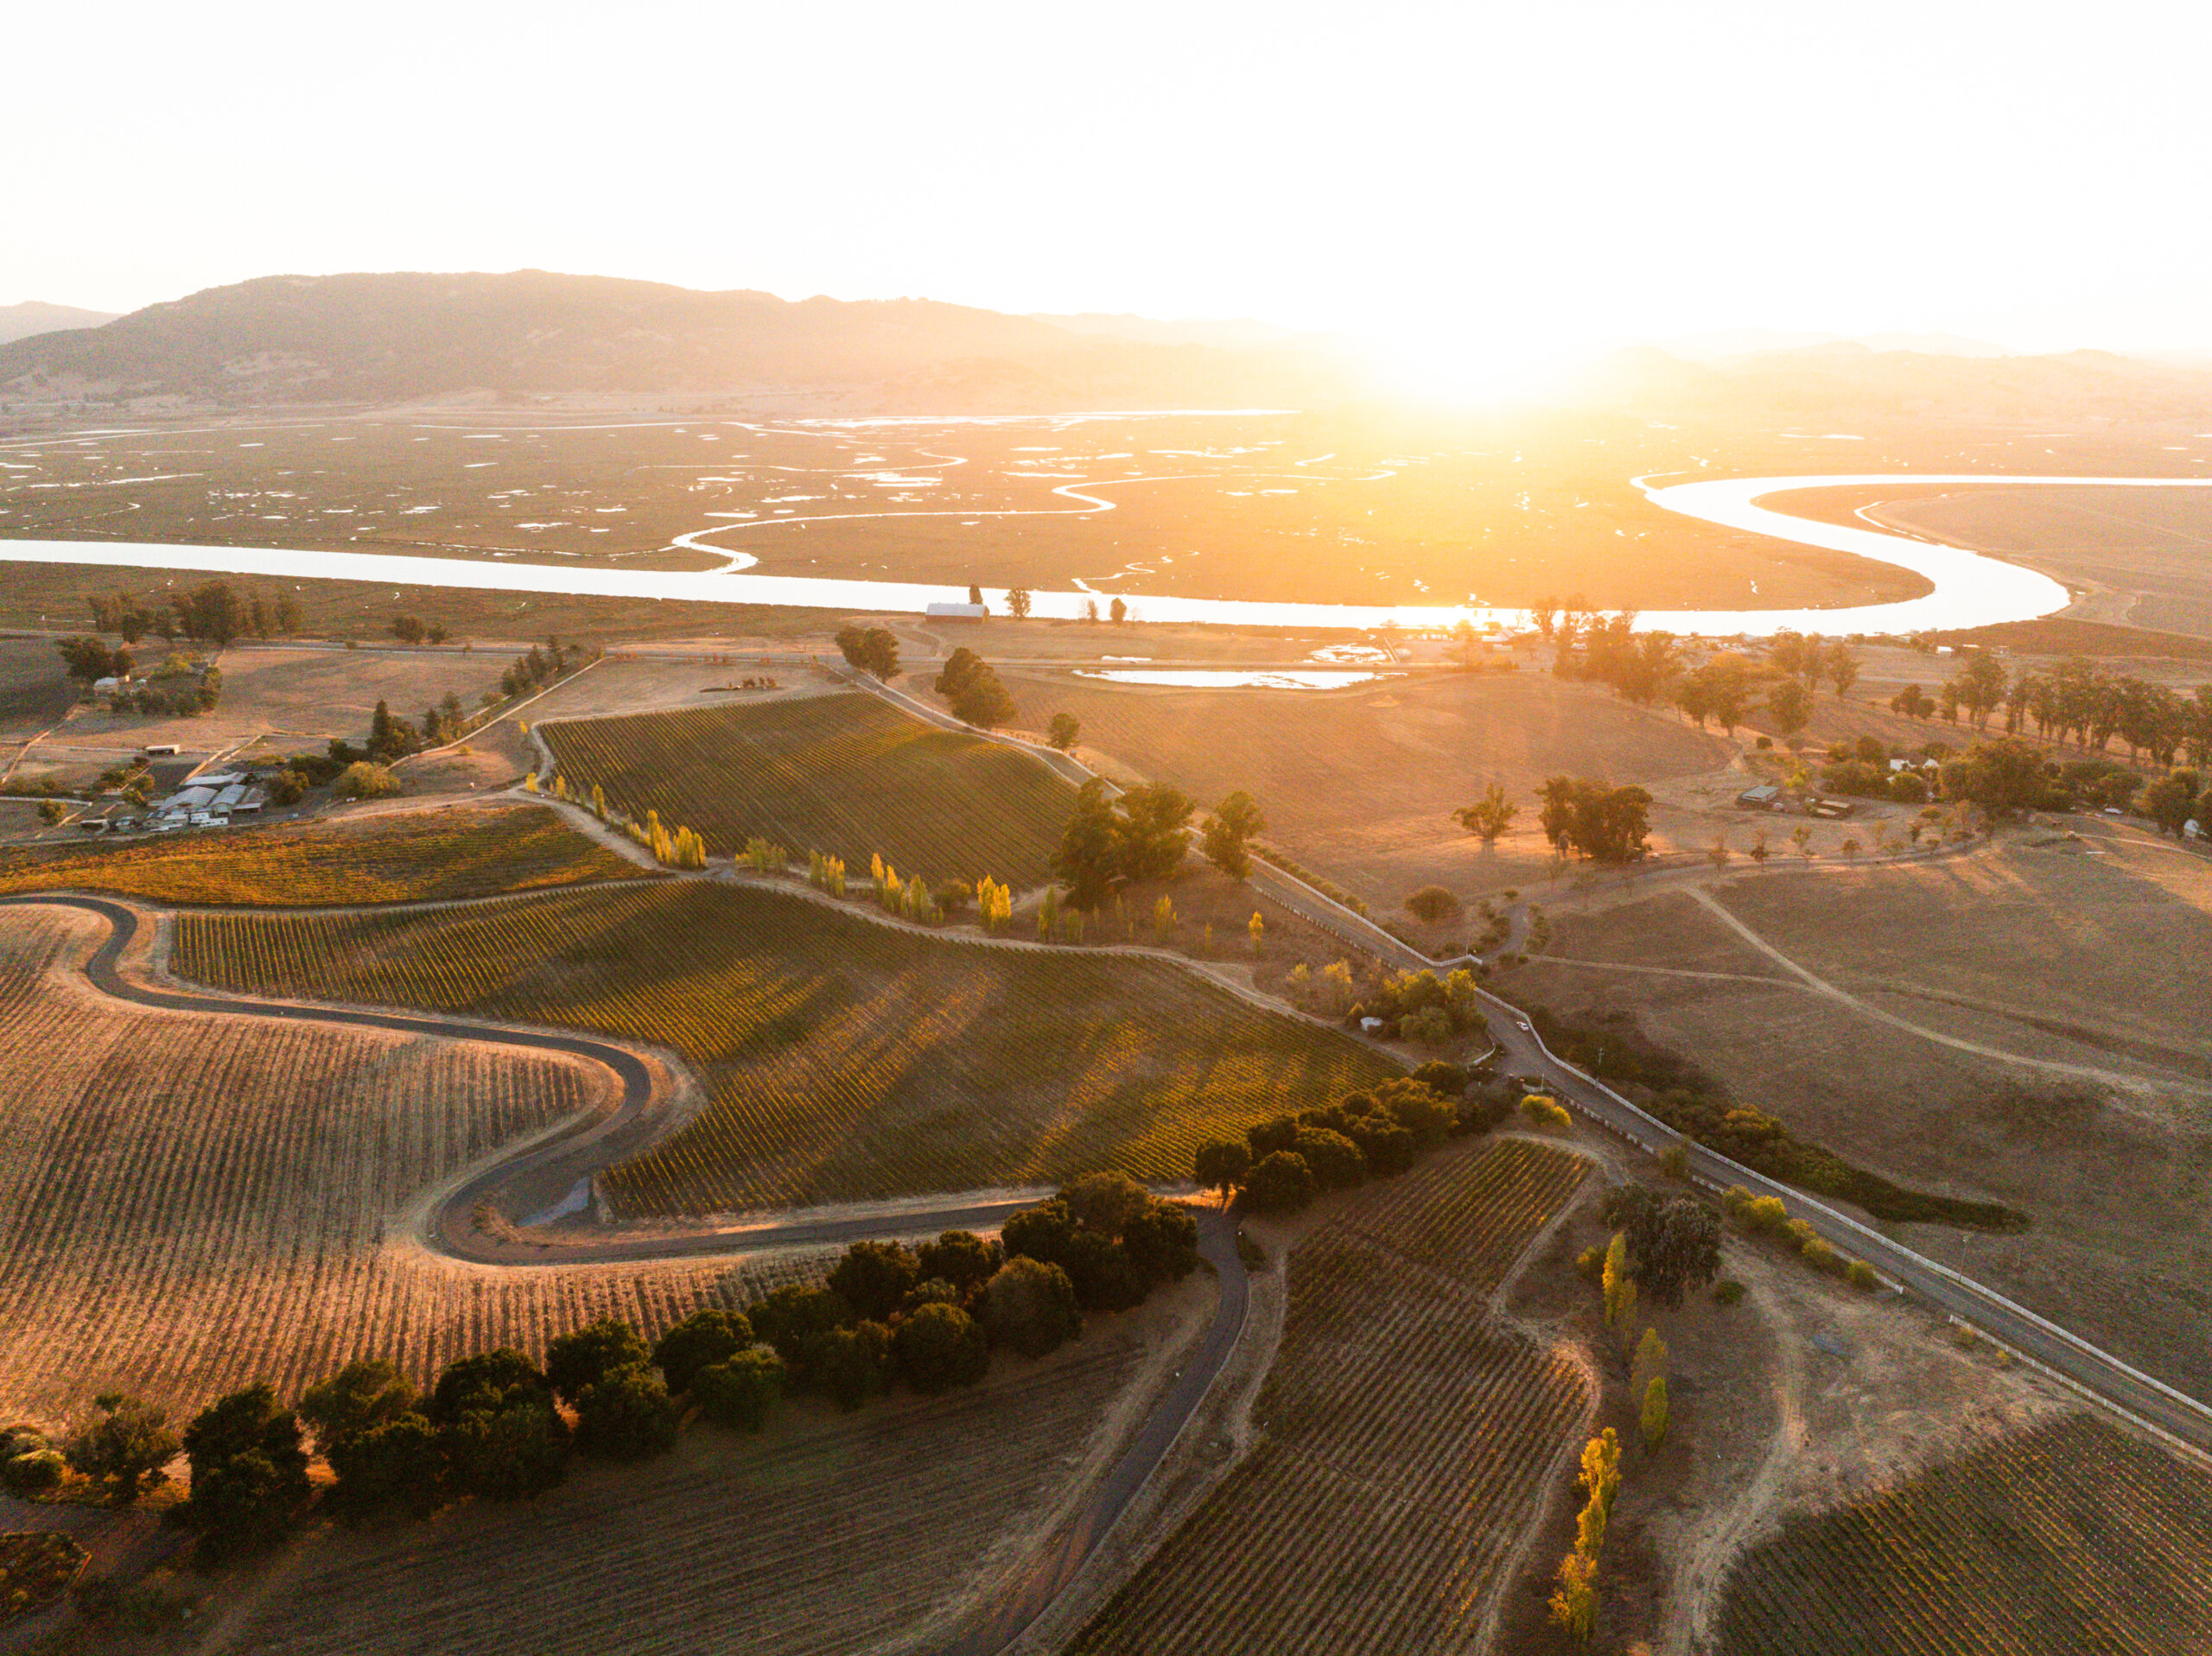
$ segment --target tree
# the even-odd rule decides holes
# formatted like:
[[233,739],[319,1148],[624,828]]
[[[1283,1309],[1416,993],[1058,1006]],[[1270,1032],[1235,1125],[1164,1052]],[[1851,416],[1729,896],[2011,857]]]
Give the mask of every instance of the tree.
[[575,1443],[579,1450],[590,1457],[632,1462],[664,1453],[675,1448],[678,1419],[665,1384],[641,1361],[603,1373],[582,1388],[574,1399],[578,1417]]
[[1510,801],[1503,784],[1493,782],[1477,803],[1452,812],[1452,816],[1466,832],[1479,838],[1485,846],[1492,845],[1509,827],[1519,808]]
[[828,1277],[829,1285],[862,1319],[887,1323],[902,1298],[920,1278],[917,1257],[901,1244],[863,1240],[853,1244]]
[[1648,1449],[1656,1450],[1664,1440],[1669,1421],[1668,1385],[1666,1376],[1653,1375],[1645,1389],[1641,1407],[1641,1429]]
[[1648,853],[1648,810],[1652,796],[1639,786],[1611,788],[1592,779],[1556,776],[1548,779],[1539,791],[1542,804],[1540,821],[1548,841],[1561,852],[1571,851],[1601,863],[1621,866],[1640,860]]
[[759,1431],[764,1424],[768,1409],[781,1397],[785,1378],[785,1363],[772,1348],[756,1345],[697,1372],[690,1389],[708,1418],[725,1429]]
[[1119,873],[1133,881],[1164,879],[1176,872],[1187,853],[1188,842],[1185,831],[1194,811],[1194,803],[1179,790],[1164,784],[1125,790],[1114,806],[1115,859]]
[[1071,750],[1078,739],[1081,729],[1080,721],[1065,711],[1052,714],[1048,729],[1048,742],[1052,748],[1064,752]]
[[671,1393],[690,1393],[701,1370],[724,1361],[752,1346],[754,1336],[750,1322],[743,1314],[710,1307],[696,1312],[668,1329],[652,1348],[652,1361],[659,1367]]
[[1859,676],[1859,663],[1846,644],[1840,640],[1829,645],[1825,662],[1827,674],[1834,683],[1838,699],[1845,698]]
[[1267,819],[1249,794],[1237,790],[1223,799],[1205,822],[1201,849],[1207,860],[1232,879],[1247,880],[1250,872],[1250,858],[1246,846],[1249,839],[1267,830]]
[[1232,1140],[1210,1140],[1199,1145],[1194,1158],[1194,1177],[1199,1187],[1217,1192],[1225,1203],[1243,1181],[1252,1166],[1251,1155],[1246,1144]]
[[340,1514],[353,1522],[396,1511],[420,1520],[434,1513],[445,1499],[446,1461],[437,1430],[423,1415],[410,1412],[362,1431],[341,1436],[325,1445],[325,1453],[338,1480],[334,1501]]
[[899,644],[895,635],[882,628],[863,628],[849,624],[835,634],[835,641],[847,663],[887,682],[899,671]]
[[1075,809],[1052,860],[1052,873],[1069,889],[1069,905],[1083,911],[1096,909],[1110,892],[1119,872],[1116,819],[1103,782],[1094,777],[1078,790]]
[[1560,607],[1560,601],[1553,596],[1538,600],[1528,611],[1529,621],[1543,638],[1552,638]]
[[1116,596],[1111,601],[1109,612],[1111,622],[1117,625],[1121,625],[1126,620],[1128,614],[1128,606],[1122,598]]
[[1605,1223],[1618,1226],[1637,1285],[1651,1303],[1670,1309],[1679,1309],[1686,1291],[1713,1281],[1719,1270],[1721,1224],[1719,1212],[1688,1196],[1664,1194],[1639,1185],[1628,1185],[1608,1193],[1600,1212]]
[[374,709],[365,752],[370,760],[386,764],[416,751],[420,745],[415,727],[410,722],[392,714],[386,701],[380,700]]
[[97,1415],[79,1422],[67,1436],[61,1449],[70,1467],[82,1475],[106,1485],[111,1499],[119,1505],[131,1505],[144,1491],[166,1480],[165,1467],[181,1449],[177,1437],[168,1430],[166,1412],[134,1396],[110,1392],[94,1399]]
[[310,1493],[302,1431],[293,1412],[282,1407],[271,1386],[259,1381],[220,1399],[196,1416],[181,1437],[191,1469],[192,1488],[185,1519],[199,1536],[194,1554],[203,1567],[276,1544]]
[[574,1406],[585,1389],[620,1369],[645,1365],[651,1354],[636,1329],[624,1320],[604,1319],[554,1340],[547,1348],[545,1377],[552,1390]]
[[1033,1258],[1010,1258],[985,1286],[981,1301],[982,1323],[993,1345],[1004,1346],[1027,1357],[1039,1358],[1081,1333],[1082,1317],[1071,1279],[1061,1266]]
[[968,590],[968,602],[972,605],[981,606],[985,603],[980,586],[971,584]]
[[924,1243],[917,1252],[921,1278],[945,1281],[964,1298],[980,1288],[1001,1266],[1003,1257],[1001,1247],[963,1229],[943,1232],[934,1242]]
[[423,622],[417,617],[411,615],[397,615],[390,622],[390,631],[396,639],[409,644],[419,644],[423,641],[426,631]]
[[1323,1127],[1303,1127],[1293,1140],[1292,1153],[1305,1162],[1320,1188],[1326,1190],[1349,1188],[1363,1182],[1367,1172],[1366,1160],[1355,1142],[1340,1133]]
[[948,700],[956,715],[969,724],[987,728],[1007,721],[1015,710],[1011,698],[990,665],[964,646],[956,649],[933,682],[936,692]]
[[1792,736],[1804,728],[1811,714],[1811,696],[1806,688],[1792,678],[1780,681],[1769,692],[1767,700],[1769,711],[1784,737]]
[[494,1412],[512,1403],[548,1400],[550,1389],[546,1375],[520,1349],[505,1347],[458,1359],[447,1366],[435,1382],[425,1412],[434,1424],[449,1424],[469,1414]]
[[472,1419],[461,1430],[467,1449],[457,1462],[463,1488],[486,1498],[502,1501],[531,1500],[564,1481],[571,1435],[567,1424],[548,1401],[518,1401],[487,1417]]
[[1617,1231],[1610,1240],[1605,1258],[1602,1278],[1605,1323],[1610,1327],[1624,1326],[1626,1318],[1632,1315],[1637,1300],[1637,1287],[1630,1273],[1624,1234]]
[[2177,771],[2152,785],[2143,793],[2139,808],[2144,815],[2164,831],[2179,836],[2186,822],[2195,815],[2199,779],[2194,771]]
[[118,652],[113,651],[99,638],[92,637],[70,637],[57,641],[56,647],[70,678],[88,686],[99,679],[116,675],[115,659]]
[[1033,595],[1027,588],[1016,587],[1009,589],[1005,598],[1009,613],[1016,619],[1026,619],[1030,615],[1033,606]]
[[974,1385],[982,1379],[988,1367],[988,1344],[983,1330],[966,1312],[950,1304],[925,1304],[905,1318],[893,1333],[893,1360],[899,1374],[907,1386],[922,1395],[937,1395],[957,1386]]
[[1595,1560],[1579,1551],[1564,1556],[1558,1574],[1558,1581],[1548,1607],[1553,1621],[1578,1640],[1586,1641],[1593,1635],[1596,1613]]
[[351,1362],[334,1375],[310,1388],[301,1399],[296,1411],[315,1430],[319,1442],[326,1449],[340,1439],[378,1428],[413,1412],[416,1399],[416,1389],[388,1360],[369,1359]]
[[1302,1157],[1287,1148],[1262,1156],[1250,1170],[1243,1187],[1245,1198],[1256,1212],[1269,1213],[1296,1211],[1310,1204],[1317,1190],[1316,1180],[1311,1166]]
[[2003,738],[1975,744],[1965,755],[1945,762],[1940,769],[1944,791],[1948,797],[1969,801],[1996,819],[2032,809],[2046,790],[2040,752],[2021,738]]

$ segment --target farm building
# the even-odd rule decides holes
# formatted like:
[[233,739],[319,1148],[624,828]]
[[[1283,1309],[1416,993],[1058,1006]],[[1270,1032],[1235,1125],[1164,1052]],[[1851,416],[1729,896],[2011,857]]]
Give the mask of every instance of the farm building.
[[988,609],[984,605],[970,603],[931,602],[926,606],[925,615],[927,619],[943,621],[981,621],[988,617]]
[[1765,784],[1745,790],[1738,795],[1735,801],[1737,809],[1776,811],[1783,809],[1783,793],[1779,784]]

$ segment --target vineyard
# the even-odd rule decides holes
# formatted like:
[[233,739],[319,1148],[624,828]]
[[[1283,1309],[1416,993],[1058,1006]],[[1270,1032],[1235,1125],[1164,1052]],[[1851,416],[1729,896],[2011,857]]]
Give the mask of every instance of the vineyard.
[[548,806],[380,813],[356,819],[176,834],[110,847],[69,847],[59,851],[0,849],[0,893],[68,890],[95,891],[164,903],[280,906],[377,903],[461,898],[639,875],[636,866],[565,826]]
[[1256,1009],[1163,961],[1081,954],[1002,949],[877,926],[790,894],[709,883],[598,887],[429,913],[179,916],[171,963],[178,974],[235,993],[397,1005],[579,1028],[676,1049],[692,1063],[711,1101],[699,1117],[653,1151],[612,1169],[601,1183],[625,1215],[667,1216],[1057,1180],[1089,1171],[1119,1170],[1145,1179],[1186,1177],[1198,1143],[1397,1074],[1382,1057],[1335,1034]]
[[1576,1189],[1588,1165],[1576,1156],[1524,1141],[1506,1139],[1476,1155],[1440,1158],[1320,1229],[1290,1254],[1288,1317],[1281,1348],[1255,1410],[1259,1445],[1107,1606],[1071,1648],[1083,1653],[1428,1652],[1471,1646],[1500,1571],[1535,1515],[1560,1452],[1573,1441],[1588,1401],[1574,1366],[1489,1322],[1483,1304],[1531,1240]]
[[454,1356],[507,1342],[540,1351],[548,1338],[607,1314],[661,1328],[704,1303],[741,1303],[772,1282],[708,1265],[481,1273],[442,1261],[385,1234],[391,1218],[416,1192],[504,1143],[603,1099],[600,1071],[496,1047],[331,1027],[146,1011],[106,999],[86,984],[79,968],[105,927],[75,910],[17,909],[0,936],[0,1414],[57,1425],[99,1391],[125,1388],[185,1411],[232,1386],[267,1377],[289,1396],[358,1355],[389,1355],[422,1380]]
[[759,1438],[695,1427],[667,1460],[576,1479],[525,1508],[465,1509],[395,1544],[314,1556],[248,1626],[238,1646],[263,1656],[348,1656],[368,1650],[435,1651],[451,1656],[513,1656],[514,1652],[686,1656],[706,1651],[804,1656],[902,1647],[997,1570],[1020,1562],[1017,1539],[1084,1474],[1078,1454],[1141,1371],[1141,1355],[1117,1333],[1097,1331],[1046,1364],[1003,1364],[982,1387],[933,1403],[899,1399],[847,1418],[798,1410]]
[[1847,1652],[1861,1656],[2068,1652],[2072,1656],[2177,1656],[2212,1649],[2212,1477],[2085,1414],[1990,1443],[1896,1488],[1829,1513],[1795,1520],[1737,1563],[1717,1617],[1717,1649],[1728,1656]]
[[610,809],[642,822],[649,810],[702,834],[714,854],[735,853],[756,835],[785,846],[800,857],[818,851],[863,869],[877,853],[902,873],[977,882],[984,874],[1023,889],[1045,879],[1047,857],[1072,809],[1073,790],[1034,759],[996,743],[927,725],[864,695],[849,694],[765,704],[545,724],[538,727],[572,793],[601,787]]

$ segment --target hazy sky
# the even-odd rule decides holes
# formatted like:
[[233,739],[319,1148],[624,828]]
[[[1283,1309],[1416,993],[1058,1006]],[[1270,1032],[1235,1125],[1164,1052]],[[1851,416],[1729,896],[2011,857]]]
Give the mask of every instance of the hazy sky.
[[10,167],[0,232],[0,303],[29,297],[120,309],[274,271],[540,267],[849,298],[917,295],[1003,308],[1248,316],[1412,341],[1447,371],[1471,373],[1565,345],[1714,328],[1952,331],[2027,347],[2212,346],[2212,213],[2206,205],[2212,8],[2193,4],[1594,3],[1583,0],[1436,4],[1126,3],[1111,6],[389,3],[370,8],[130,3],[17,10],[2,33],[12,73],[0,117]]

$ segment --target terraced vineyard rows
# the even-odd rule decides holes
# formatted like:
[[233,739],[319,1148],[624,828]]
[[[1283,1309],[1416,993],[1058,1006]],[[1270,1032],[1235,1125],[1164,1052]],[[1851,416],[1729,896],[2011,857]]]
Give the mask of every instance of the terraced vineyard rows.
[[114,844],[0,850],[0,892],[76,890],[103,891],[164,903],[276,906],[377,903],[473,897],[592,880],[639,877],[638,867],[565,825],[550,807],[531,805],[497,809],[464,808],[376,814],[359,818],[177,834]]
[[1519,1541],[1587,1406],[1586,1387],[1574,1365],[1487,1321],[1481,1302],[1579,1183],[1588,1164],[1567,1152],[1515,1139],[1429,1164],[1319,1229],[1289,1256],[1289,1315],[1281,1349],[1255,1411],[1260,1444],[1088,1627],[1071,1648],[1087,1656],[1173,1656],[1179,1652],[1374,1653],[1376,1656],[1470,1648],[1501,1567]]
[[99,922],[78,911],[15,910],[0,932],[0,1413],[57,1423],[99,1391],[121,1386],[186,1410],[232,1386],[265,1376],[288,1394],[359,1355],[389,1355],[423,1378],[454,1355],[508,1342],[538,1350],[553,1336],[608,1313],[661,1327],[706,1303],[742,1302],[760,1285],[709,1265],[482,1272],[448,1264],[385,1234],[413,1193],[512,1139],[595,1101],[598,1072],[504,1049],[325,1027],[152,1012],[110,1002],[85,983],[78,965],[103,933]]
[[602,1187],[628,1215],[698,1214],[1060,1179],[1090,1170],[1118,1169],[1146,1179],[1187,1177],[1196,1144],[1282,1111],[1317,1104],[1397,1072],[1377,1055],[1338,1036],[1260,1011],[1163,962],[1084,954],[1016,951],[888,930],[791,896],[703,882],[584,890],[422,914],[180,916],[171,966],[181,974],[233,992],[406,1006],[575,1027],[674,1048],[692,1062],[711,1099],[701,1116],[652,1152],[612,1169]]
[[810,850],[840,857],[859,872],[878,853],[902,873],[977,882],[984,874],[1021,889],[1039,884],[1072,808],[1073,790],[1035,760],[1004,746],[922,723],[866,695],[847,694],[762,704],[545,724],[537,727],[573,791],[601,785],[611,807],[641,822],[648,810],[702,834],[712,853],[729,854],[759,834],[804,856]]
[[1793,1656],[1847,1651],[1854,1656],[1999,1656],[2063,1652],[2074,1656],[2186,1656],[2212,1649],[2212,1476],[2088,1415],[2080,1415],[1990,1443],[1890,1490],[1827,1513],[1794,1521],[1737,1563],[1716,1620],[1722,1656]]
[[271,1598],[239,1643],[259,1656],[351,1656],[367,1650],[438,1651],[444,1656],[512,1656],[512,1653],[689,1656],[715,1653],[818,1656],[900,1647],[982,1569],[1017,1564],[1021,1552],[992,1553],[1066,1488],[1077,1456],[1139,1369],[1139,1351],[1095,1328],[1081,1344],[1045,1365],[1001,1361],[984,1386],[927,1404],[901,1399],[846,1418],[801,1412],[756,1439],[695,1428],[673,1456],[563,1489],[522,1509],[481,1513],[471,1531],[442,1526],[406,1546],[333,1557]]

